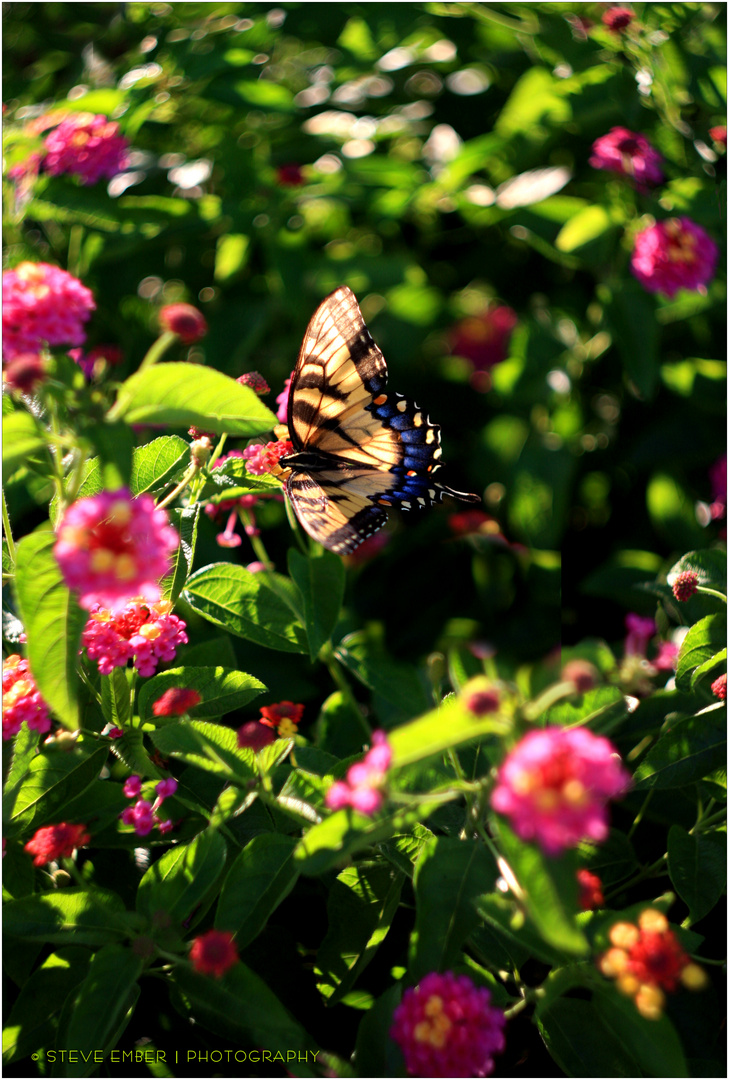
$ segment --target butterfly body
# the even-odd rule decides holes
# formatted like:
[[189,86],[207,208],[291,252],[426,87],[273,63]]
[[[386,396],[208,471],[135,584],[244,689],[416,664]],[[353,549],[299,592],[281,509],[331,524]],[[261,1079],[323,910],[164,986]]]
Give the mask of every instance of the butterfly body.
[[471,503],[480,501],[477,495],[456,492],[432,479],[441,465],[440,431],[417,406],[399,394],[387,392],[387,367],[383,355],[369,334],[352,291],[341,286],[321,303],[308,325],[291,383],[288,404],[288,429],[294,452],[279,460],[282,468],[291,470],[286,480],[286,493],[303,528],[316,540],[337,554],[348,554],[387,522],[385,507],[398,505],[406,509],[429,506],[440,501],[444,493]]

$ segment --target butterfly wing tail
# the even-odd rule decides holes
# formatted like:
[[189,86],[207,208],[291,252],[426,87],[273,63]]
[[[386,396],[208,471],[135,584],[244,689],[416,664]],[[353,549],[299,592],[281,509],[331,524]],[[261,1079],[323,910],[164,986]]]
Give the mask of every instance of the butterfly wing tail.
[[438,493],[438,500],[444,494],[461,501],[471,503],[481,503],[482,499],[479,495],[471,493],[465,493],[457,491],[443,484],[437,483],[435,486]]

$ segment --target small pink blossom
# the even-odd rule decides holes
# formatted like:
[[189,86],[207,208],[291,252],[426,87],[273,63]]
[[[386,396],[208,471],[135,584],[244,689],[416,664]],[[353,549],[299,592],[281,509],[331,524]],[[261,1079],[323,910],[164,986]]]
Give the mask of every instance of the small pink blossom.
[[491,804],[497,812],[508,817],[512,827],[522,840],[537,842],[546,854],[556,856],[586,839],[601,843],[606,839],[608,831],[606,803],[609,799],[624,794],[631,780],[613,746],[608,740],[580,727],[571,728],[547,727],[527,734],[509,754],[499,770],[497,784],[491,796]]
[[132,775],[124,782],[123,791],[126,798],[137,798],[141,791],[142,784],[141,777],[137,775]]
[[245,723],[238,730],[237,734],[238,746],[242,748],[249,748],[256,752],[260,751],[264,747],[276,741],[277,736],[273,730],[259,721],[253,720]]
[[71,274],[53,265],[26,261],[2,273],[2,309],[3,355],[8,360],[24,353],[37,354],[42,345],[82,345],[87,337],[83,326],[96,306],[91,291]]
[[346,781],[336,781],[327,792],[325,802],[330,809],[335,810],[350,806],[363,815],[370,816],[379,810],[384,800],[382,789],[386,780],[386,774],[392,758],[392,751],[388,743],[385,731],[374,731],[372,738],[372,746],[361,762],[355,764],[348,769]]
[[676,669],[679,650],[678,645],[671,641],[663,641],[659,643],[657,655],[650,662],[653,667],[659,671],[673,671]]
[[82,634],[82,644],[87,650],[89,659],[97,662],[101,675],[107,675],[116,667],[125,666],[128,660],[133,660],[135,667],[144,678],[153,675],[159,663],[174,659],[178,646],[187,643],[186,624],[178,617],[171,614],[172,604],[168,601],[147,604],[140,600],[135,600],[126,605],[122,611],[115,613],[108,609],[99,608],[92,613]]
[[103,116],[86,113],[77,113],[66,117],[44,140],[45,154],[42,161],[42,169],[52,175],[68,174],[78,176],[85,185],[94,184],[103,178],[111,179],[125,168],[128,157],[128,143],[119,133],[119,125]]
[[672,590],[675,598],[680,602],[685,602],[696,593],[699,584],[698,577],[695,571],[687,570],[679,574],[675,579],[672,586]]
[[433,972],[424,977],[417,987],[406,989],[401,1004],[394,1010],[390,1036],[400,1045],[408,1075],[416,1077],[482,1077],[490,1075],[494,1069],[493,1055],[503,1051],[505,1043],[503,1031],[506,1022],[503,1011],[492,1005],[490,990],[476,986],[468,976]]
[[39,692],[29,666],[28,661],[17,654],[12,654],[3,660],[2,685],[3,692],[2,709],[2,739],[8,740],[17,734],[24,722],[32,730],[44,733],[50,730],[51,724],[49,709]]
[[709,129],[709,134],[714,142],[715,142],[726,148],[727,144],[727,129],[726,125],[719,125]]
[[662,157],[652,146],[645,136],[623,127],[613,127],[608,134],[600,137],[593,143],[592,152],[589,164],[595,168],[609,171],[631,177],[639,189],[644,190],[651,186],[661,184],[665,178],[661,167]]
[[155,790],[157,796],[156,805],[161,805],[165,799],[174,795],[178,787],[178,781],[173,777],[169,777],[157,783]]
[[80,348],[69,350],[69,355],[80,367],[88,379],[92,378],[107,366],[115,366],[121,363],[124,357],[120,347],[113,345],[99,345],[86,352]]
[[685,216],[657,222],[636,235],[630,270],[647,291],[673,298],[679,289],[702,291],[714,276],[719,254],[717,246],[705,230]]
[[288,415],[288,402],[291,382],[293,375],[293,371],[291,375],[287,378],[284,384],[284,388],[281,393],[277,396],[276,401],[278,407],[276,415],[280,423],[286,424]]
[[506,305],[492,304],[477,315],[464,318],[454,325],[449,334],[449,346],[453,354],[464,357],[470,361],[474,370],[471,381],[472,387],[480,392],[490,389],[491,381],[479,377],[507,358],[512,334],[518,322],[518,318],[515,311]]
[[712,503],[710,508],[712,520],[718,520],[726,517],[727,497],[727,457],[726,453],[718,458],[709,469],[709,479],[712,490]]
[[253,475],[275,472],[279,467],[279,459],[293,453],[293,444],[288,440],[280,440],[276,442],[268,442],[265,447],[261,444],[254,444],[243,450],[242,455],[246,461],[247,471]]
[[54,553],[67,585],[79,594],[79,604],[88,611],[98,605],[117,613],[134,598],[140,597],[147,601],[159,601],[161,592],[158,582],[170,569],[170,554],[178,547],[179,537],[169,523],[166,511],[155,507],[154,501],[148,494],[133,498],[127,488],[112,492],[106,491],[79,500],[68,509],[60,523]]
[[153,808],[151,803],[144,799],[138,799],[134,805],[125,809],[121,815],[121,819],[124,824],[132,825],[137,836],[145,836],[149,834],[157,823],[153,813]]
[[233,966],[238,962],[238,954],[234,941],[234,936],[231,932],[212,929],[194,939],[190,952],[190,960],[194,969],[200,973],[220,978]]
[[624,648],[625,655],[637,655],[645,657],[649,641],[656,633],[655,619],[641,616],[635,613],[629,613],[625,619],[625,625],[628,632],[625,639]]

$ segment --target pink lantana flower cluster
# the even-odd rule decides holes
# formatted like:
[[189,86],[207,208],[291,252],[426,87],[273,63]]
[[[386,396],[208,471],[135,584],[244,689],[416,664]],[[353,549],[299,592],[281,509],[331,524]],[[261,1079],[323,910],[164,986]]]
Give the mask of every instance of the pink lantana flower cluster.
[[146,677],[154,674],[159,663],[174,659],[178,646],[187,643],[186,624],[177,616],[171,614],[172,602],[160,601],[148,605],[142,599],[129,602],[122,611],[117,613],[101,608],[92,613],[82,634],[82,642],[90,659],[97,662],[101,675],[107,675],[116,667],[125,666],[130,659],[141,675]]
[[21,354],[36,354],[42,345],[82,345],[86,337],[84,326],[96,306],[91,291],[70,273],[50,264],[25,261],[2,274],[2,309],[3,357],[9,360]]
[[270,442],[265,445],[259,444],[250,445],[242,451],[242,455],[246,462],[246,469],[253,475],[275,472],[278,467],[281,458],[293,453],[293,444],[288,440],[279,440],[275,442]]
[[704,229],[685,216],[658,222],[637,234],[631,261],[631,271],[645,289],[650,292],[663,294],[671,300],[680,289],[700,291],[711,281],[715,273],[719,254],[717,246]]
[[231,932],[212,929],[203,934],[198,936],[194,939],[189,955],[193,968],[200,973],[220,978],[233,966],[239,961],[238,952],[234,942],[234,936]]
[[[243,517],[246,535],[250,537],[259,535],[259,531],[256,526],[253,510],[258,500],[258,496],[254,494],[246,494],[234,499],[227,499],[215,504],[209,502],[205,507],[205,514],[214,520],[227,514],[227,518],[224,530],[216,536],[216,541],[220,546],[232,548],[240,546],[243,538],[234,530],[239,517]],[[219,469],[228,460],[235,458],[241,458],[245,460],[245,452],[240,450],[232,450],[218,458],[212,471]]]
[[120,347],[113,345],[99,345],[86,352],[80,348],[69,350],[69,355],[80,367],[88,379],[93,378],[99,371],[103,371],[104,366],[115,366],[121,363],[124,357]]
[[400,1046],[408,1074],[415,1077],[483,1077],[491,1074],[494,1066],[493,1055],[503,1051],[505,1043],[503,1030],[506,1022],[503,1011],[492,1005],[490,990],[476,986],[468,976],[434,972],[425,976],[417,987],[407,989],[400,1004],[394,1011],[390,1035]]
[[45,734],[50,728],[51,722],[48,707],[39,692],[30,670],[28,661],[17,654],[12,654],[3,661],[2,687],[3,691],[2,710],[2,739],[7,740],[16,735],[24,722],[31,729]]
[[280,423],[287,424],[288,408],[288,402],[290,391],[290,386],[293,375],[293,373],[285,380],[284,387],[281,393],[277,396],[276,401],[278,407],[276,415]]
[[386,775],[392,759],[392,751],[388,743],[385,731],[374,731],[372,738],[372,746],[361,762],[357,763],[349,768],[345,781],[336,781],[327,792],[325,802],[330,809],[337,810],[349,805],[363,815],[370,816],[376,813],[382,806],[384,799],[383,788],[386,781]]
[[44,139],[44,152],[41,162],[42,169],[51,175],[68,174],[78,176],[84,185],[93,185],[103,178],[111,179],[125,168],[128,160],[128,142],[119,132],[119,125],[103,116],[89,113],[78,113],[65,117]]
[[148,494],[133,498],[127,488],[111,492],[107,491],[78,500],[66,512],[59,526],[54,553],[67,585],[78,594],[79,604],[88,611],[100,606],[117,614],[133,599],[140,598],[151,603],[160,599],[161,591],[158,582],[170,569],[170,554],[178,547],[179,537],[169,523],[166,511],[155,507],[154,501]]
[[589,164],[595,168],[613,172],[632,178],[639,190],[645,190],[649,187],[663,183],[664,175],[661,165],[663,159],[643,134],[635,133],[624,127],[613,127],[607,134],[597,139],[593,144]]
[[473,369],[470,379],[471,387],[478,392],[487,392],[492,385],[489,373],[492,368],[506,359],[509,354],[511,337],[519,319],[514,310],[506,305],[491,304],[479,314],[462,319],[454,325],[449,334],[449,346],[452,353],[470,360]]
[[607,804],[609,799],[622,795],[630,784],[630,776],[624,768],[616,750],[608,740],[582,728],[547,727],[527,734],[507,757],[499,770],[497,784],[491,796],[491,804],[497,812],[508,817],[512,827],[521,839],[536,842],[548,856],[557,856],[567,849],[575,847],[583,840],[604,841],[608,835]]
[[142,783],[140,776],[132,775],[125,782],[123,790],[126,797],[135,800],[134,804],[124,810],[120,816],[123,824],[132,825],[137,836],[147,836],[156,825],[161,834],[169,832],[173,827],[173,821],[169,819],[160,819],[157,814],[165,799],[175,794],[178,786],[177,781],[172,776],[156,784],[155,791],[156,798],[153,803],[141,797]]

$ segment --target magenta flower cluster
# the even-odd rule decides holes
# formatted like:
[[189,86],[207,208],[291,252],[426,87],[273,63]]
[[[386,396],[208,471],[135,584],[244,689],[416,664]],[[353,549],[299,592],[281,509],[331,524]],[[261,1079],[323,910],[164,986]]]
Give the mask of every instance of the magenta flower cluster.
[[2,739],[7,740],[16,735],[24,722],[32,729],[44,734],[51,728],[51,722],[48,707],[39,692],[29,666],[28,661],[17,654],[12,654],[3,661],[2,684],[3,693],[2,710]]
[[493,1055],[504,1051],[504,1012],[491,1004],[491,995],[488,989],[476,986],[468,976],[433,972],[424,977],[418,986],[406,989],[401,1003],[394,1011],[390,1036],[400,1045],[408,1074],[415,1077],[486,1077],[494,1070]]
[[131,600],[139,598],[151,602],[159,600],[161,592],[158,582],[170,569],[170,553],[178,547],[179,537],[169,524],[166,511],[155,507],[154,501],[148,494],[133,498],[127,488],[82,498],[67,510],[59,526],[54,553],[67,585],[78,594],[79,604],[88,611],[100,606],[118,614]]
[[663,159],[643,134],[633,132],[623,127],[613,127],[609,133],[599,138],[594,142],[589,164],[596,168],[613,172],[632,178],[639,189],[644,190],[653,185],[662,184],[664,175],[661,165]]
[[276,416],[280,423],[287,424],[288,406],[288,402],[291,382],[293,375],[293,371],[291,375],[285,380],[284,387],[281,393],[276,397],[277,409]]
[[134,804],[126,808],[120,816],[123,824],[132,825],[137,836],[147,836],[156,825],[160,833],[165,834],[173,828],[173,821],[169,819],[160,819],[157,814],[165,799],[171,796],[176,792],[178,785],[177,780],[171,777],[159,782],[155,788],[156,797],[154,803],[140,797],[142,786],[141,778],[136,775],[131,775],[124,784],[123,792],[126,797],[135,800]]
[[35,263],[26,261],[2,274],[2,321],[4,358],[10,359],[23,353],[37,353],[42,345],[82,345],[86,338],[84,324],[96,306],[91,291],[71,274],[47,263]]
[[107,675],[116,667],[125,666],[128,660],[133,660],[135,668],[145,677],[153,675],[159,663],[174,659],[178,647],[188,641],[185,622],[171,613],[172,602],[163,601],[147,605],[138,599],[130,603],[117,615],[107,609],[98,609],[91,614],[82,635],[82,643],[92,661],[97,661],[101,675]]
[[549,727],[528,733],[509,754],[501,766],[491,800],[493,809],[509,818],[511,826],[522,840],[536,841],[547,855],[558,856],[565,850],[577,846],[582,840],[605,841],[608,831],[606,801],[624,793],[630,784],[630,776],[624,768],[616,750],[607,739],[582,728]]
[[625,618],[625,624],[627,632],[624,645],[625,655],[637,655],[645,657],[650,640],[656,633],[656,626],[654,618],[641,616],[635,613],[628,613]]
[[51,175],[68,174],[78,176],[84,185],[96,184],[102,178],[112,178],[126,167],[128,156],[128,142],[119,133],[119,125],[103,116],[89,113],[80,113],[66,116],[44,139],[44,155],[41,161],[42,169]]
[[383,788],[392,758],[392,751],[387,741],[386,734],[382,731],[374,731],[372,738],[372,747],[365,755],[362,761],[350,767],[345,781],[336,781],[327,792],[325,802],[330,809],[335,810],[350,806],[361,814],[370,816],[379,810],[384,800]]
[[670,300],[680,288],[696,291],[703,289],[714,276],[719,254],[717,246],[704,229],[685,216],[658,222],[637,234],[631,261],[631,271],[647,291],[665,294]]

